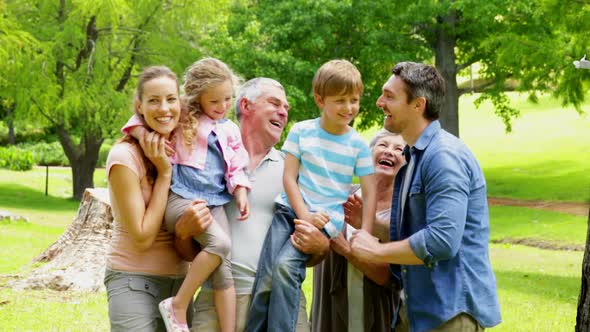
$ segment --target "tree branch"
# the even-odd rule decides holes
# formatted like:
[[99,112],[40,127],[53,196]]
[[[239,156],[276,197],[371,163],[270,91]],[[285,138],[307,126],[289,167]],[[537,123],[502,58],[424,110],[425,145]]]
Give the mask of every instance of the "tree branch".
[[37,102],[36,98],[31,96],[31,99],[35,105],[36,105],[38,110],[41,114],[44,117],[51,123],[56,126],[58,125],[58,123],[44,111],[42,107],[39,102]]
[[[136,51],[139,47],[141,33],[137,33],[132,39],[133,48],[132,49],[132,54],[127,67],[124,71],[115,90],[119,92],[124,89],[131,76],[131,73],[136,61],[137,55]],[[156,6],[152,12],[148,16],[144,22],[138,26],[138,31],[143,31],[143,28],[148,24],[158,11],[159,7],[160,6]]]
[[456,67],[458,72],[468,67],[474,63],[478,61],[475,60],[469,60],[465,62],[457,65]]
[[[491,90],[490,88],[496,85],[496,81],[492,80],[485,80],[479,79],[474,81],[474,85],[473,89],[468,85],[469,81],[460,84],[458,88],[459,96],[465,93],[471,92],[478,93],[483,93],[487,92]],[[514,79],[508,79],[503,82],[503,91],[516,91],[518,84]]]
[[64,151],[70,162],[72,164],[80,158],[81,153],[74,143],[69,134],[62,124],[58,124],[56,127],[59,140],[64,150]]
[[89,56],[93,52],[96,41],[98,37],[98,32],[96,28],[96,16],[92,16],[87,26],[86,31],[86,46],[82,49],[81,49],[77,55],[76,60],[75,70],[79,69],[83,60]]

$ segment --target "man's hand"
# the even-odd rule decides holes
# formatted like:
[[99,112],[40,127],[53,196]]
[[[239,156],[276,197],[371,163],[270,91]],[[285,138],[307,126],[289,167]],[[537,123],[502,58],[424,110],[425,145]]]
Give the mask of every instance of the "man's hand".
[[328,252],[330,243],[327,237],[316,227],[307,221],[298,219],[294,219],[295,225],[295,231],[291,236],[291,241],[294,247],[305,254],[323,256]]
[[176,224],[175,231],[176,236],[182,239],[186,239],[200,234],[207,229],[213,220],[209,209],[204,200],[195,199],[189,207],[185,211]]
[[378,239],[364,230],[356,230],[353,234],[350,240],[351,246],[351,253],[360,260],[364,261],[375,262],[379,262],[378,257],[378,252],[382,244],[380,244]]

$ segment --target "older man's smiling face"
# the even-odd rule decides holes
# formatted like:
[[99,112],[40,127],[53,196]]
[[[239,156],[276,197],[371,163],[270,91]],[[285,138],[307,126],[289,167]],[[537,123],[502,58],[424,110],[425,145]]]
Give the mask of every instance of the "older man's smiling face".
[[273,141],[272,145],[276,144],[280,139],[283,130],[287,123],[289,106],[285,92],[279,87],[271,85],[263,85],[261,88],[263,92],[256,100],[249,105],[252,109],[251,120],[260,135],[265,138]]

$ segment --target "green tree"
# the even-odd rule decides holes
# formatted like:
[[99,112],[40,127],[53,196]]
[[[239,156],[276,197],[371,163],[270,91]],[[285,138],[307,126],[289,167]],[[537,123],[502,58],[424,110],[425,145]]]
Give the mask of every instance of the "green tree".
[[[9,130],[9,144],[15,144],[14,131],[15,113],[18,105],[16,104],[17,94],[24,94],[23,86],[27,79],[26,75],[17,75],[21,72],[24,72],[31,58],[35,56],[34,50],[37,45],[36,40],[28,33],[21,28],[18,22],[14,21],[12,17],[2,15],[0,18],[0,119],[5,122]],[[0,12],[6,11],[6,5],[4,1],[0,1]]]
[[496,114],[504,121],[507,131],[511,130],[511,119],[519,115],[518,111],[510,106],[504,91],[515,90],[529,93],[531,100],[535,101],[539,92],[549,92],[562,99],[564,103],[573,104],[581,112],[580,105],[584,98],[582,81],[588,74],[575,71],[571,62],[584,53],[589,41],[587,32],[590,27],[588,19],[588,5],[582,2],[570,2],[566,5],[560,0],[537,0],[521,1],[497,0],[480,1],[472,0],[449,0],[441,1],[425,0],[415,1],[403,0],[394,2],[394,10],[399,14],[397,28],[411,33],[416,46],[431,54],[435,65],[446,79],[448,87],[447,111],[443,113],[441,121],[448,130],[459,135],[458,112],[458,97],[472,90],[468,87],[458,87],[457,77],[461,71],[474,64],[479,65],[479,83],[475,91],[483,93],[477,103],[489,98],[494,105]]
[[224,9],[227,4],[223,1],[177,1],[173,2],[156,0],[136,1],[121,0],[73,1],[40,1],[16,0],[7,2],[8,16],[16,18],[39,43],[38,55],[30,64],[29,72],[35,77],[27,88],[27,97],[16,98],[16,104],[32,104],[31,111],[41,115],[55,131],[72,168],[74,198],[80,199],[85,189],[93,186],[93,175],[100,147],[105,137],[116,135],[119,128],[130,115],[131,94],[137,73],[148,64],[164,64],[179,72],[203,53],[199,41],[201,37],[209,33],[222,20]]
[[[434,63],[448,82],[448,100],[440,121],[446,129],[458,136],[458,97],[470,91],[483,92],[477,103],[489,99],[494,104],[497,115],[501,117],[509,131],[512,118],[518,116],[518,110],[510,107],[505,90],[527,91],[534,101],[539,92],[549,92],[578,108],[584,98],[582,81],[589,74],[573,71],[572,62],[586,52],[589,38],[590,22],[588,15],[588,4],[582,1],[570,1],[567,6],[557,0],[532,0],[524,1],[496,0],[405,0],[387,2],[372,0],[358,1],[312,0],[297,0],[285,2],[244,0],[234,6],[227,32],[229,41],[217,48],[221,54],[246,76],[268,75],[279,79],[286,85],[297,112],[292,112],[290,118],[296,120],[316,115],[310,95],[312,74],[326,60],[337,58],[349,59],[361,69],[366,87],[360,119],[361,128],[381,122],[381,114],[375,110],[374,103],[393,63],[404,60]],[[457,78],[474,64],[478,65],[477,80],[474,90],[458,85]]]
[[335,58],[347,59],[354,63],[362,73],[365,86],[358,123],[361,128],[367,128],[383,118],[382,113],[376,109],[375,102],[380,93],[382,85],[393,63],[409,57],[412,50],[397,39],[391,37],[383,29],[384,22],[389,22],[395,17],[388,9],[386,2],[374,1],[329,0],[315,1],[307,0],[285,1],[254,1],[246,0],[234,3],[226,31],[221,31],[208,41],[209,48],[216,51],[216,55],[224,59],[236,70],[247,78],[265,76],[277,79],[286,87],[292,110],[289,116],[290,122],[318,116],[318,110],[313,101],[311,83],[314,73],[322,63]]

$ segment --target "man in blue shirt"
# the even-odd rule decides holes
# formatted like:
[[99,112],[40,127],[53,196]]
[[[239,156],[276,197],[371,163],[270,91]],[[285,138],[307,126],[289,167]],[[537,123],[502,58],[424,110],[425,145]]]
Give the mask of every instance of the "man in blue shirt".
[[377,106],[382,109],[385,115],[384,127],[390,131],[401,134],[408,145],[405,150],[406,164],[399,172],[395,181],[390,228],[391,242],[382,244],[367,232],[359,231],[352,237],[352,250],[356,256],[370,261],[390,263],[392,272],[402,282],[404,294],[402,308],[396,316],[399,321],[396,331],[479,331],[499,324],[501,320],[495,278],[490,264],[488,248],[489,234],[489,222],[485,180],[478,162],[464,143],[441,128],[438,118],[445,98],[445,81],[433,66],[409,62],[396,64],[389,79],[384,85],[382,94],[377,101]]

